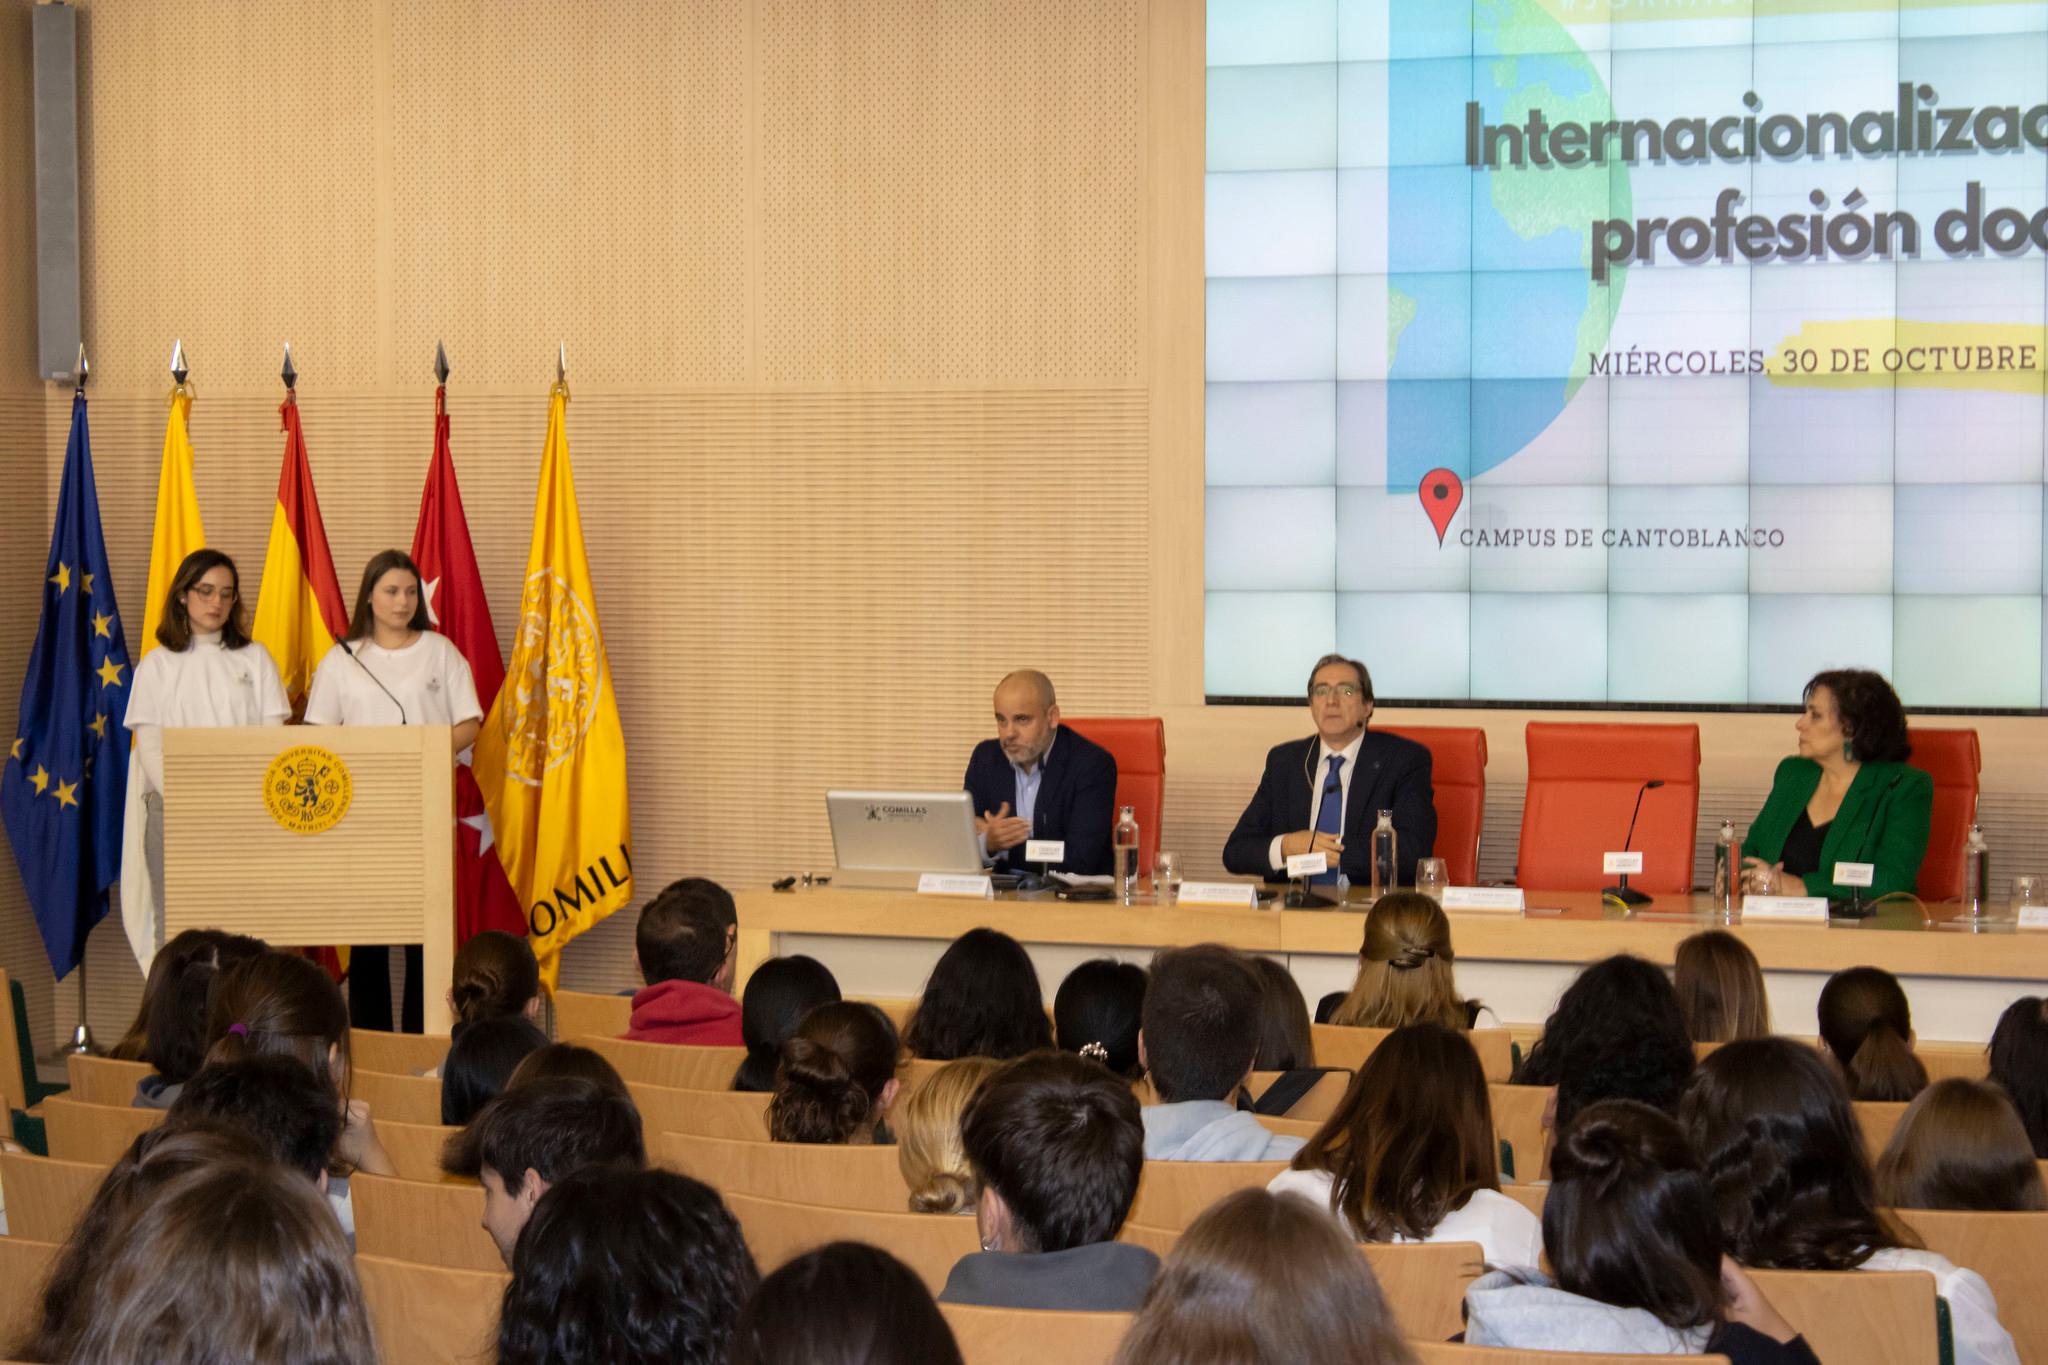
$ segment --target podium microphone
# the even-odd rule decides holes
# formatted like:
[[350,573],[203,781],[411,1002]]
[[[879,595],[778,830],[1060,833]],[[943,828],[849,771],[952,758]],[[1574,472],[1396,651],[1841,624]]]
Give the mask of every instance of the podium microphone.
[[[1616,900],[1631,907],[1649,904],[1653,897],[1628,886],[1628,873],[1620,873],[1618,879],[1618,886],[1603,888],[1603,897]],[[1633,832],[1644,796],[1648,790],[1664,787],[1665,781],[1661,779],[1652,779],[1644,783],[1639,790],[1626,835],[1622,852],[1628,852],[1632,843]]]
[[[402,704],[377,677],[374,672],[368,669],[366,664],[355,654],[346,641],[336,641],[343,650],[356,664],[377,686],[392,701],[399,712],[401,726],[409,723],[406,717],[405,709]],[[1633,825],[1633,821],[1631,821],[1631,830]],[[1637,802],[1640,802],[1640,794]]]

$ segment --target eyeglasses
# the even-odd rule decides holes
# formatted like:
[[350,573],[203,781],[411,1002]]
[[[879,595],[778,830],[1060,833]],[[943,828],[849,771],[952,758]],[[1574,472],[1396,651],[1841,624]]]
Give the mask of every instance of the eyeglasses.
[[204,601],[212,601],[217,598],[224,602],[233,602],[237,597],[237,589],[232,586],[217,587],[211,584],[201,583],[194,585],[190,591]]
[[1309,694],[1312,700],[1326,700],[1333,692],[1344,700],[1354,700],[1362,694],[1359,685],[1349,683],[1341,684],[1331,684],[1326,683],[1313,686]]

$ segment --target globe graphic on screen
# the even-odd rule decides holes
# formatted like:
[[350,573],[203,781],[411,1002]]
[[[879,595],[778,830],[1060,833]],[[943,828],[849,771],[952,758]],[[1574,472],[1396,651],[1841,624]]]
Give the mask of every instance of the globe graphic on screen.
[[[1498,467],[1522,451],[1556,420],[1587,380],[1591,357],[1604,349],[1625,288],[1626,271],[1616,267],[1604,285],[1590,280],[1593,223],[1633,215],[1628,170],[1623,164],[1513,165],[1503,148],[1495,165],[1474,167],[1466,179],[1470,203],[1450,202],[1446,181],[1389,184],[1388,221],[1436,221],[1469,212],[1472,265],[1463,279],[1437,271],[1403,275],[1398,256],[1390,262],[1388,293],[1389,356],[1388,488],[1412,493],[1430,470],[1446,467],[1468,479]],[[1469,88],[1433,85],[1422,104],[1404,98],[1389,118],[1465,119],[1464,98],[1478,103],[1484,124],[1526,127],[1533,109],[1548,123],[1594,123],[1616,117],[1602,72],[1537,0],[1482,0],[1473,6]],[[1469,447],[1446,449],[1442,406],[1461,397],[1467,406]],[[1469,393],[1448,395],[1441,380],[1461,350],[1468,359]],[[1394,52],[1400,53],[1404,5],[1392,9]]]

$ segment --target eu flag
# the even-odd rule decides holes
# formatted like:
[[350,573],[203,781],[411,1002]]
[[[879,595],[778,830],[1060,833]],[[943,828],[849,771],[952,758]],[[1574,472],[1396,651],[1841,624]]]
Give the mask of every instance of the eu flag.
[[61,979],[82,960],[87,933],[107,910],[107,888],[118,879],[129,745],[124,719],[132,672],[104,544],[89,446],[86,402],[82,388],[76,394],[42,596],[40,623],[22,689],[16,732],[0,780],[0,811],[53,971]]

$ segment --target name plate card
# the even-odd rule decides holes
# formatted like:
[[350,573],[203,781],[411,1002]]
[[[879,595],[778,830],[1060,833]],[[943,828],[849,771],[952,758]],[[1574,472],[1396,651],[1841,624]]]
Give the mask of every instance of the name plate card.
[[1177,905],[1205,905],[1257,909],[1258,889],[1254,884],[1245,883],[1182,881],[1176,900]]
[[1064,861],[1065,855],[1064,841],[1031,839],[1026,842],[1024,860],[1031,863],[1052,864]]
[[1742,922],[1793,922],[1826,924],[1828,917],[1828,900],[1820,897],[1800,897],[1749,895],[1744,898],[1741,911]]
[[1835,885],[1862,888],[1871,887],[1874,883],[1875,865],[1870,863],[1838,862],[1833,865],[1832,879]]
[[1525,909],[1524,891],[1518,887],[1467,887],[1447,886],[1442,891],[1441,906],[1445,911],[1471,911],[1505,913],[1522,913]]
[[1607,852],[1603,854],[1603,873],[1611,875],[1620,874],[1640,874],[1643,870],[1644,854],[1640,851],[1629,851],[1625,852]]
[[1303,854],[1288,856],[1286,860],[1286,870],[1289,878],[1300,878],[1325,874],[1329,870],[1327,854],[1319,851]]
[[917,894],[975,898],[988,900],[994,896],[992,877],[986,875],[926,873],[920,875],[917,887]]
[[2019,908],[2015,927],[2020,930],[2048,930],[2048,905],[2026,905]]

